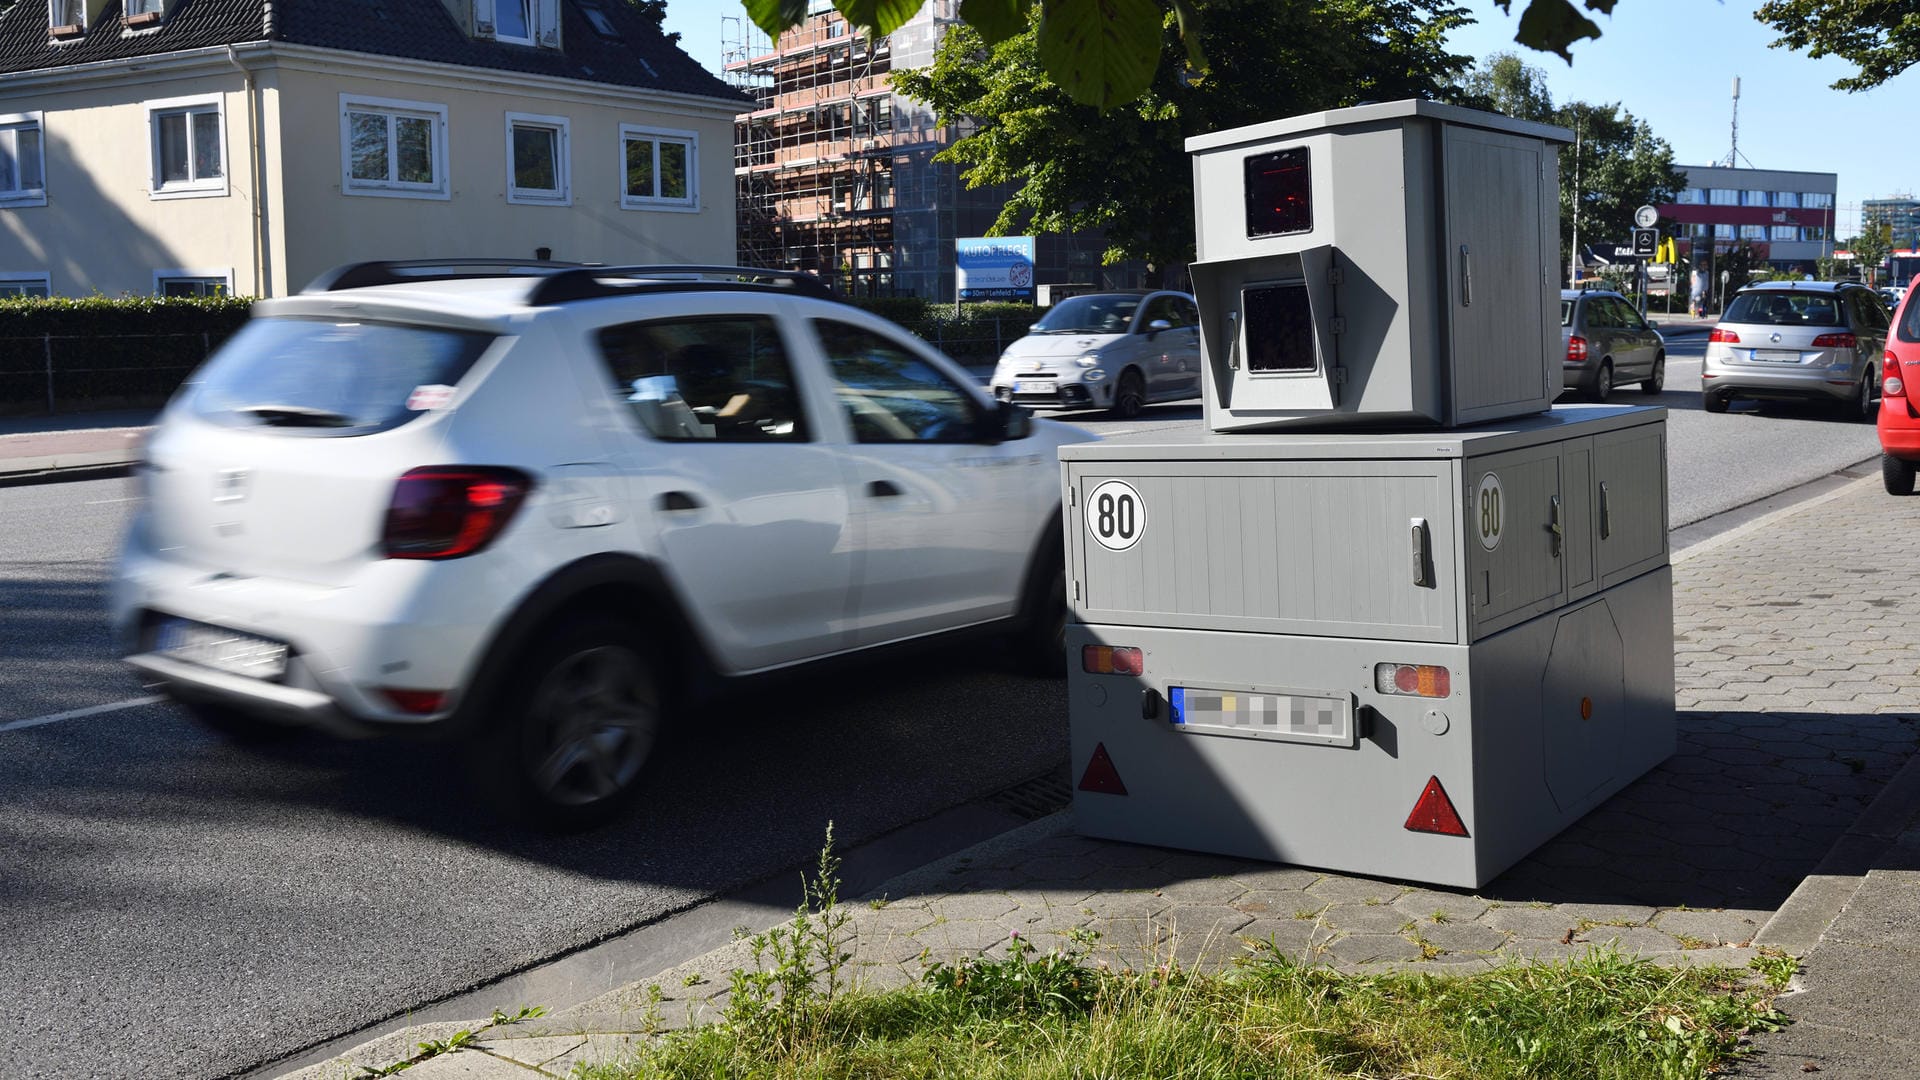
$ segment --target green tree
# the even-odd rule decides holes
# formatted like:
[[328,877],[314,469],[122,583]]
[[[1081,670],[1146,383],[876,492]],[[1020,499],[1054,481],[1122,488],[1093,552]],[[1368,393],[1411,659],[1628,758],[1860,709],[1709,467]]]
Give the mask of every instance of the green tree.
[[[942,124],[972,120],[974,129],[940,154],[938,160],[961,164],[968,186],[1018,185],[991,231],[996,235],[1090,231],[1105,235],[1107,262],[1143,258],[1159,274],[1194,257],[1192,167],[1183,143],[1192,135],[1363,101],[1437,95],[1467,62],[1443,50],[1444,33],[1460,21],[1460,9],[1436,0],[1195,0],[1212,69],[1205,79],[1188,78],[1172,64],[1162,64],[1147,92],[1127,105],[1105,111],[1078,103],[1035,62],[1042,46],[1038,25],[991,46],[973,29],[958,26],[946,36],[930,67],[892,74],[896,90],[932,106]],[[1164,27],[1161,47],[1171,55],[1184,47],[1176,25]]]
[[[990,46],[1027,33],[1038,22],[1034,60],[1072,100],[1106,110],[1142,98],[1169,67],[1182,67],[1195,74],[1206,74],[1217,58],[1210,48],[1205,0],[962,0],[960,16]],[[1554,52],[1571,61],[1570,45],[1584,38],[1598,38],[1601,30],[1569,0],[1525,0],[1515,40],[1530,48]],[[887,35],[911,19],[922,7],[922,0],[833,0],[834,7],[852,24],[872,36]],[[805,19],[810,0],[742,0],[747,13],[761,29],[774,37]],[[1610,14],[1618,0],[1583,0],[1585,9]],[[1167,51],[1164,40],[1169,26],[1185,48]],[[1510,15],[1515,0],[1493,0]]]
[[1769,0],[1758,8],[1754,18],[1782,34],[1771,46],[1807,51],[1813,59],[1834,55],[1857,66],[1857,73],[1834,82],[1832,88],[1856,92],[1880,85],[1920,61],[1920,0]]
[[1465,103],[1525,119],[1545,121],[1576,131],[1576,144],[1563,148],[1560,157],[1561,266],[1569,264],[1577,203],[1579,235],[1604,242],[1626,241],[1633,227],[1632,214],[1639,206],[1666,203],[1685,185],[1685,176],[1673,167],[1671,146],[1654,135],[1649,125],[1618,105],[1571,102],[1555,107],[1546,89],[1544,71],[1527,66],[1516,54],[1502,53],[1486,58],[1458,81],[1453,92]]
[[1881,263],[1887,258],[1892,249],[1891,224],[1886,222],[1869,222],[1860,235],[1845,244],[1855,258],[1855,265],[1869,285],[1877,284],[1878,271]]

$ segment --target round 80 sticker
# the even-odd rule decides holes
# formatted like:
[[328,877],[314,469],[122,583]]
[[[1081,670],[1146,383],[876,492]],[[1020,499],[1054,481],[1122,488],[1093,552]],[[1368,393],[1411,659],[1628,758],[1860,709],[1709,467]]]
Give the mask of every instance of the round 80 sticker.
[[1088,530],[1094,540],[1107,549],[1119,551],[1132,547],[1139,540],[1147,522],[1147,511],[1143,500],[1137,490],[1123,480],[1108,480],[1095,487],[1089,497],[1085,515]]
[[1491,551],[1497,548],[1500,542],[1502,526],[1503,502],[1501,483],[1496,473],[1487,472],[1481,478],[1476,502],[1471,511],[1478,524],[1479,540],[1484,549]]

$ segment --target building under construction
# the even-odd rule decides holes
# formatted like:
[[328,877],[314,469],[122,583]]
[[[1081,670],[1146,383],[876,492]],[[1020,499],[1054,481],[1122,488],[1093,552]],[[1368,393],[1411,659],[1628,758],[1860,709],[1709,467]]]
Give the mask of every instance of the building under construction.
[[[1006,201],[1007,187],[968,189],[955,166],[932,159],[966,130],[937,124],[931,108],[893,93],[890,72],[928,66],[947,30],[958,21],[956,0],[930,0],[910,22],[884,38],[868,40],[822,0],[814,0],[806,19],[771,43],[742,18],[725,22],[723,70],[733,84],[753,97],[757,107],[736,118],[735,163],[739,259],[745,265],[806,269],[830,278],[849,295],[913,295],[939,299],[954,297],[954,239],[984,236]],[[1084,282],[1107,287],[1138,285],[1144,276],[1136,267],[1101,267],[1102,240],[1096,237],[1040,236],[1037,243],[1037,282]]]

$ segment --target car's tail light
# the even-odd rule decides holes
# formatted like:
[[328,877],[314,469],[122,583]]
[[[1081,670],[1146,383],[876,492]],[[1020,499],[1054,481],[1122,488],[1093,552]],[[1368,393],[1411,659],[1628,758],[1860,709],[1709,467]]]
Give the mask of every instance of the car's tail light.
[[1584,363],[1588,357],[1588,345],[1585,339],[1579,336],[1570,336],[1567,343],[1566,356],[1566,363]]
[[1843,331],[1842,333],[1823,334],[1816,337],[1811,344],[1813,348],[1854,348],[1857,344],[1856,335]]
[[1736,332],[1715,327],[1708,336],[1709,343],[1721,343],[1738,344],[1741,339]]
[[1884,352],[1884,366],[1883,397],[1905,397],[1901,365],[1895,353],[1891,349]]
[[382,688],[381,693],[389,699],[400,711],[415,715],[430,715],[441,710],[446,703],[448,696],[447,691],[393,688]]
[[387,513],[381,542],[385,557],[403,559],[451,559],[483,550],[509,523],[532,486],[532,478],[516,470],[491,467],[435,466],[412,469],[397,480]]

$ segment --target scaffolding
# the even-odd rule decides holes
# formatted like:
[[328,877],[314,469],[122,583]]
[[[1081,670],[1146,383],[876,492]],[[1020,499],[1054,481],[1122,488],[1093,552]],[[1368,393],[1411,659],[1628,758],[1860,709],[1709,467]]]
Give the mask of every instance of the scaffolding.
[[893,294],[895,99],[890,87],[891,51],[888,39],[868,40],[830,9],[812,14],[771,44],[742,19],[723,24],[723,65],[729,82],[754,98],[756,108],[735,118],[735,176],[739,260],[744,264],[808,270],[826,276],[851,295]]

